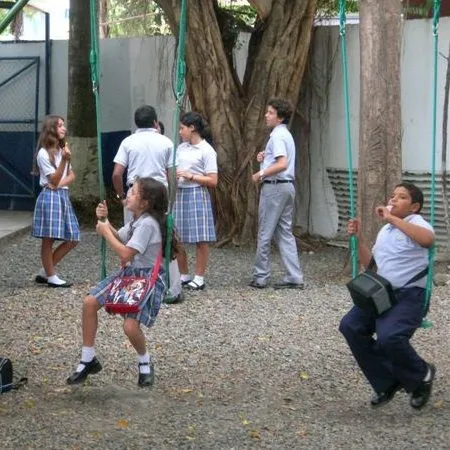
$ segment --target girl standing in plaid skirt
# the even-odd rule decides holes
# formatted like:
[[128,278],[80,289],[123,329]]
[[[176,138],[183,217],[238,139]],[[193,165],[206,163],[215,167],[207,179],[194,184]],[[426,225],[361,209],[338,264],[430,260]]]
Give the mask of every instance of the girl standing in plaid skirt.
[[[39,182],[42,189],[36,201],[31,235],[42,239],[41,252],[42,267],[34,280],[38,283],[44,283],[51,287],[68,287],[72,285],[61,278],[56,274],[55,265],[75,247],[80,239],[79,225],[69,198],[68,187],[75,179],[75,175],[70,164],[71,152],[65,140],[66,132],[64,121],[60,116],[50,115],[44,119],[38,145],[39,150],[36,156],[35,165],[35,172],[39,174]],[[54,240],[64,241],[53,250]]]
[[180,137],[183,142],[176,151],[177,166],[176,171],[178,183],[176,198],[174,209],[175,224],[182,243],[196,243],[196,254],[195,275],[192,280],[189,274],[187,256],[185,250],[181,250],[177,257],[183,286],[192,290],[203,290],[205,286],[204,277],[207,265],[209,249],[208,242],[216,242],[216,237],[210,196],[207,189],[216,187],[218,179],[217,156],[215,151],[205,138],[208,134],[207,125],[200,114],[193,112],[182,115],[180,127]]
[[[133,220],[118,230],[114,229],[107,219],[108,211],[105,202],[98,204],[96,211],[98,222],[96,228],[98,234],[104,237],[111,249],[118,255],[125,270],[117,271],[103,280],[91,290],[84,300],[82,314],[82,333],[83,343],[80,362],[74,373],[66,380],[69,385],[83,383],[88,375],[97,373],[103,368],[95,355],[95,343],[98,321],[98,311],[105,303],[112,283],[117,276],[121,274],[126,277],[135,276],[151,276],[156,259],[164,256],[165,244],[167,232],[166,227],[166,212],[168,208],[167,190],[164,184],[152,178],[137,178],[127,196],[126,206],[133,215]],[[130,342],[138,354],[138,386],[151,386],[154,382],[154,367],[146,348],[145,336],[140,327],[141,323],[150,328],[154,323],[164,296],[165,286],[163,279],[164,271],[161,265],[154,287],[148,294],[143,307],[138,313],[124,314],[123,329]],[[176,255],[177,241],[173,236],[171,254]]]

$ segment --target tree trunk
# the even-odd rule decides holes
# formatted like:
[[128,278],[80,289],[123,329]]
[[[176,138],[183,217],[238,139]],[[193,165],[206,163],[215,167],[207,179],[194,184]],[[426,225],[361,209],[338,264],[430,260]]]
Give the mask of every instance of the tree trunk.
[[110,28],[108,24],[108,0],[100,0],[98,1],[99,9],[99,29],[100,37],[101,39],[106,38],[108,38],[110,33]]
[[[257,30],[253,33],[244,82],[240,83],[234,69],[228,61],[213,0],[189,0],[188,5],[188,19],[186,49],[187,73],[189,97],[193,108],[206,116],[209,121],[218,157],[219,173],[219,182],[215,192],[218,231],[221,236],[239,243],[254,239],[257,217],[258,189],[251,181],[251,174],[257,170],[255,156],[262,149],[268,135],[263,119],[267,102],[272,96],[283,97],[296,105],[307,58],[317,0],[280,0],[273,2],[262,0],[249,2],[268,16],[262,17]],[[156,0],[165,13],[173,32],[177,36],[181,0]]]
[[98,197],[99,187],[98,181],[97,158],[96,127],[95,101],[92,91],[89,62],[90,44],[90,19],[89,2],[85,0],[70,0],[70,20],[68,62],[68,107],[67,118],[69,133],[69,144],[72,151],[72,163],[77,179],[71,187],[71,194],[75,203],[82,203]]
[[374,210],[377,205],[385,204],[392,189],[401,179],[402,172],[401,147],[401,99],[400,70],[401,42],[401,20],[402,6],[400,1],[384,0],[360,0],[360,80],[361,84],[360,107],[359,165],[358,178],[358,214],[361,219],[363,232],[368,242],[373,243],[380,225],[374,218]]

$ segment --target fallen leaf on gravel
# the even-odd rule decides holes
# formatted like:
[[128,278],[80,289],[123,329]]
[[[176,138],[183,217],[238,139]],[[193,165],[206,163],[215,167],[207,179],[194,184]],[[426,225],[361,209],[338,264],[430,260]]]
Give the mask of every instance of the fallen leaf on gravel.
[[283,405],[283,408],[288,409],[292,411],[297,411],[297,408],[293,407],[294,406]]
[[241,423],[245,426],[249,425],[252,422],[248,420],[247,416],[243,413],[239,413],[238,415],[240,420],[241,420]]
[[248,433],[249,437],[256,440],[260,440],[261,438],[259,431],[255,430],[250,430]]
[[193,392],[193,389],[191,388],[183,388],[182,390],[181,388],[181,393],[189,393]]
[[267,341],[272,339],[272,336],[271,335],[268,335],[264,336],[260,336],[257,338],[261,341]]
[[36,405],[36,404],[35,400],[29,399],[24,401],[24,405],[25,407],[30,409],[35,407]]
[[442,400],[438,400],[440,401],[435,402],[433,406],[436,408],[440,409],[444,408],[444,401]]
[[72,389],[69,387],[62,387],[60,388],[56,388],[55,387],[54,392],[58,393],[62,393],[71,392]]
[[307,380],[309,379],[309,375],[304,371],[301,371],[299,375],[299,377],[303,380]]
[[307,430],[308,429],[299,429],[301,430],[297,431],[297,435],[299,435],[301,437],[306,437],[308,433]]
[[126,419],[119,419],[116,423],[116,427],[120,429],[127,429],[129,425],[129,421]]

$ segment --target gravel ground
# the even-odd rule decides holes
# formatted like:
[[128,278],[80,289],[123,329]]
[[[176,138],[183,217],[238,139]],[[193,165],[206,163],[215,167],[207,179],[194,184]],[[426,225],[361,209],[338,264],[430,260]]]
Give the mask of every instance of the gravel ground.
[[[138,389],[135,355],[121,330],[121,320],[101,312],[96,352],[105,369],[81,387],[68,387],[64,380],[75,368],[80,352],[80,314],[82,298],[99,274],[99,241],[93,233],[84,231],[81,244],[61,263],[60,274],[76,283],[72,289],[58,290],[35,285],[31,280],[39,267],[39,241],[23,235],[1,245],[0,294],[0,353],[11,358],[16,372],[28,375],[29,383],[20,389],[0,396],[1,449],[85,449],[89,448],[116,449],[154,448],[159,449],[325,448],[330,449],[450,449],[449,314],[449,286],[435,288],[430,318],[434,328],[419,331],[413,339],[418,351],[437,365],[438,372],[430,404],[420,413],[410,408],[406,394],[400,393],[385,409],[373,410],[367,405],[372,391],[358,369],[343,339],[337,330],[339,320],[351,305],[344,283],[346,250],[326,246],[312,254],[303,253],[301,259],[306,275],[307,289],[303,291],[254,290],[247,287],[254,254],[253,249],[212,249],[206,291],[190,294],[183,304],[162,307],[155,327],[147,333],[150,351],[156,364],[156,383],[152,389]],[[275,253],[273,257],[274,280],[281,275],[280,261]],[[114,257],[109,253],[107,266],[114,267]]]

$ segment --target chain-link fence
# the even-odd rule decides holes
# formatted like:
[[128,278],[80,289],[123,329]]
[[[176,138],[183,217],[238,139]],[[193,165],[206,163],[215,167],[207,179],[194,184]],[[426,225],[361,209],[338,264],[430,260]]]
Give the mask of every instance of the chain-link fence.
[[36,144],[38,120],[39,90],[39,69],[40,61],[39,57],[28,57],[14,58],[0,58],[0,198],[0,209],[29,209],[31,201],[34,197],[35,183],[34,177],[30,173],[32,169],[32,162]]

